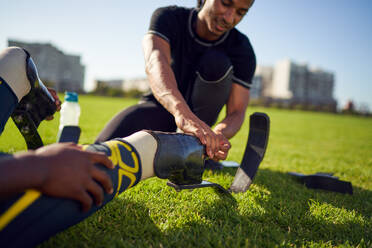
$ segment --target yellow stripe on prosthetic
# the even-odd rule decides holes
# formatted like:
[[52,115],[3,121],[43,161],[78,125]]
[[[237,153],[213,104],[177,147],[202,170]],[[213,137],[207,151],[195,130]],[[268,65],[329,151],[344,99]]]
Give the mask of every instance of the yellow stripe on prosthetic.
[[[133,174],[138,172],[139,170],[139,161],[137,155],[133,152],[131,147],[127,144],[123,142],[117,140],[113,140],[105,143],[109,148],[111,152],[111,154],[109,157],[113,164],[119,166],[118,173],[118,183],[116,192],[115,197],[119,194],[119,191],[122,185],[122,181],[123,176],[129,177],[130,183],[128,187],[128,188],[132,187],[136,180],[136,176]],[[124,162],[122,157],[121,155],[120,148],[123,148],[129,151],[134,163],[133,167],[131,167]]]
[[130,185],[129,183],[128,189],[131,188],[136,180],[136,177],[131,173],[121,169],[119,169],[118,174],[118,185],[117,190],[115,196],[116,197],[119,193],[119,191],[121,187],[122,182],[122,178],[123,176],[127,176],[130,180]]
[[4,229],[9,223],[21,213],[36,200],[41,196],[41,192],[34,190],[27,190],[24,195],[13,204],[4,214],[0,216],[0,231]]

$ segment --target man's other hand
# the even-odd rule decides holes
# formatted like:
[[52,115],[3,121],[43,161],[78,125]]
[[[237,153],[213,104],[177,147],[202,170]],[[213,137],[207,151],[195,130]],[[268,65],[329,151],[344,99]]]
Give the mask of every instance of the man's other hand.
[[[55,101],[56,107],[57,107],[56,111],[60,111],[61,107],[61,102],[55,90],[51,88],[47,88],[49,92],[50,92],[53,97]],[[46,117],[46,120],[53,120],[54,118],[53,116],[50,116]]]
[[183,115],[179,115],[175,117],[176,123],[179,129],[181,129],[184,133],[193,135],[197,137],[204,146],[205,144],[207,156],[212,159],[224,156],[218,152],[221,150],[221,144],[220,144],[222,140],[220,136],[213,132],[213,130],[205,123],[192,114],[192,115],[186,117]]
[[213,158],[213,160],[217,161],[221,160],[225,160],[227,157],[229,149],[230,151],[231,145],[231,144],[227,138],[221,133],[216,133],[217,136],[219,140],[219,149],[218,151]]

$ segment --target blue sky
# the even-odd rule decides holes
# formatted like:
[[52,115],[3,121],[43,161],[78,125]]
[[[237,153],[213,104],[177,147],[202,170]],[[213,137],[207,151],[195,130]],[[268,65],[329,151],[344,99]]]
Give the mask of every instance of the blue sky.
[[[254,47],[259,65],[274,65],[276,61],[285,58],[290,58],[297,62],[306,63],[335,73],[336,79],[335,96],[341,105],[348,99],[353,99],[357,104],[368,103],[372,111],[372,0],[314,0],[310,1],[300,0],[257,0],[243,21],[238,25],[238,29],[247,35]],[[102,78],[106,79],[139,77],[145,75],[141,40],[147,29],[152,11],[158,7],[173,4],[194,7],[197,0],[144,0],[130,1],[126,0],[86,1],[70,0],[58,1],[36,0],[32,1],[20,0],[0,0],[0,50],[6,47],[8,38],[17,39],[25,41],[50,42],[65,52],[81,55],[86,68],[86,83],[89,84],[94,78]]]

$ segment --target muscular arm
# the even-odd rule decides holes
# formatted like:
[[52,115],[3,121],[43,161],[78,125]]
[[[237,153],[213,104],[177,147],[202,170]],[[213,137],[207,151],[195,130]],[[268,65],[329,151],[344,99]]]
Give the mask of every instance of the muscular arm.
[[170,65],[171,61],[170,46],[164,39],[152,34],[147,34],[144,38],[143,43],[143,47],[145,59],[145,63],[146,71],[152,91],[156,99],[174,116],[181,115],[192,115],[191,111],[178,89],[175,77]]
[[246,109],[248,105],[249,101],[249,89],[243,87],[237,84],[233,84],[229,98],[227,103],[226,116],[222,121],[215,126],[214,131],[222,133],[225,137],[229,139],[233,137],[240,129],[244,121]]
[[[237,84],[233,84],[231,90],[229,98],[227,103],[226,110],[226,117],[219,123],[214,127],[213,131],[218,135],[220,134],[220,142],[224,142],[225,144],[229,144],[227,140],[223,139],[229,139],[233,137],[240,129],[244,121],[246,109],[248,105],[249,101],[249,89],[243,87]],[[227,153],[230,148],[229,146],[225,145],[226,146],[221,148],[216,157],[218,159],[226,159]]]
[[170,46],[168,42],[154,34],[147,34],[144,38],[143,43],[146,71],[152,91],[155,97],[175,118],[176,124],[183,132],[194,135],[206,146],[208,156],[212,158],[218,151],[218,137],[210,128],[210,127],[193,114],[177,87],[177,83],[171,67],[171,57]]

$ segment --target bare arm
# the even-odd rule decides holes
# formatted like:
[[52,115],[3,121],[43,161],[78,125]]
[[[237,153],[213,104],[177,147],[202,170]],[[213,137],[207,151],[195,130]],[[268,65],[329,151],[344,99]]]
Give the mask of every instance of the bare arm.
[[218,137],[207,124],[202,121],[192,112],[178,89],[176,80],[173,72],[171,68],[171,57],[170,46],[168,42],[154,34],[147,34],[144,38],[143,43],[146,71],[152,91],[155,97],[175,118],[176,124],[183,132],[194,135],[206,146],[208,156],[213,158],[219,149]]
[[221,139],[220,143],[223,144],[216,158],[219,159],[226,159],[227,153],[230,148],[227,144],[229,144],[228,141],[223,139],[229,139],[233,137],[240,129],[244,121],[246,109],[248,105],[249,101],[249,89],[243,87],[237,84],[233,84],[231,90],[229,98],[227,103],[226,116],[223,120],[214,127],[214,131],[218,136],[219,134]]
[[43,174],[40,170],[40,166],[33,151],[25,153],[7,157],[0,160],[0,198],[5,197],[11,196],[15,194],[23,191],[30,188],[34,188],[41,184],[43,178]]

